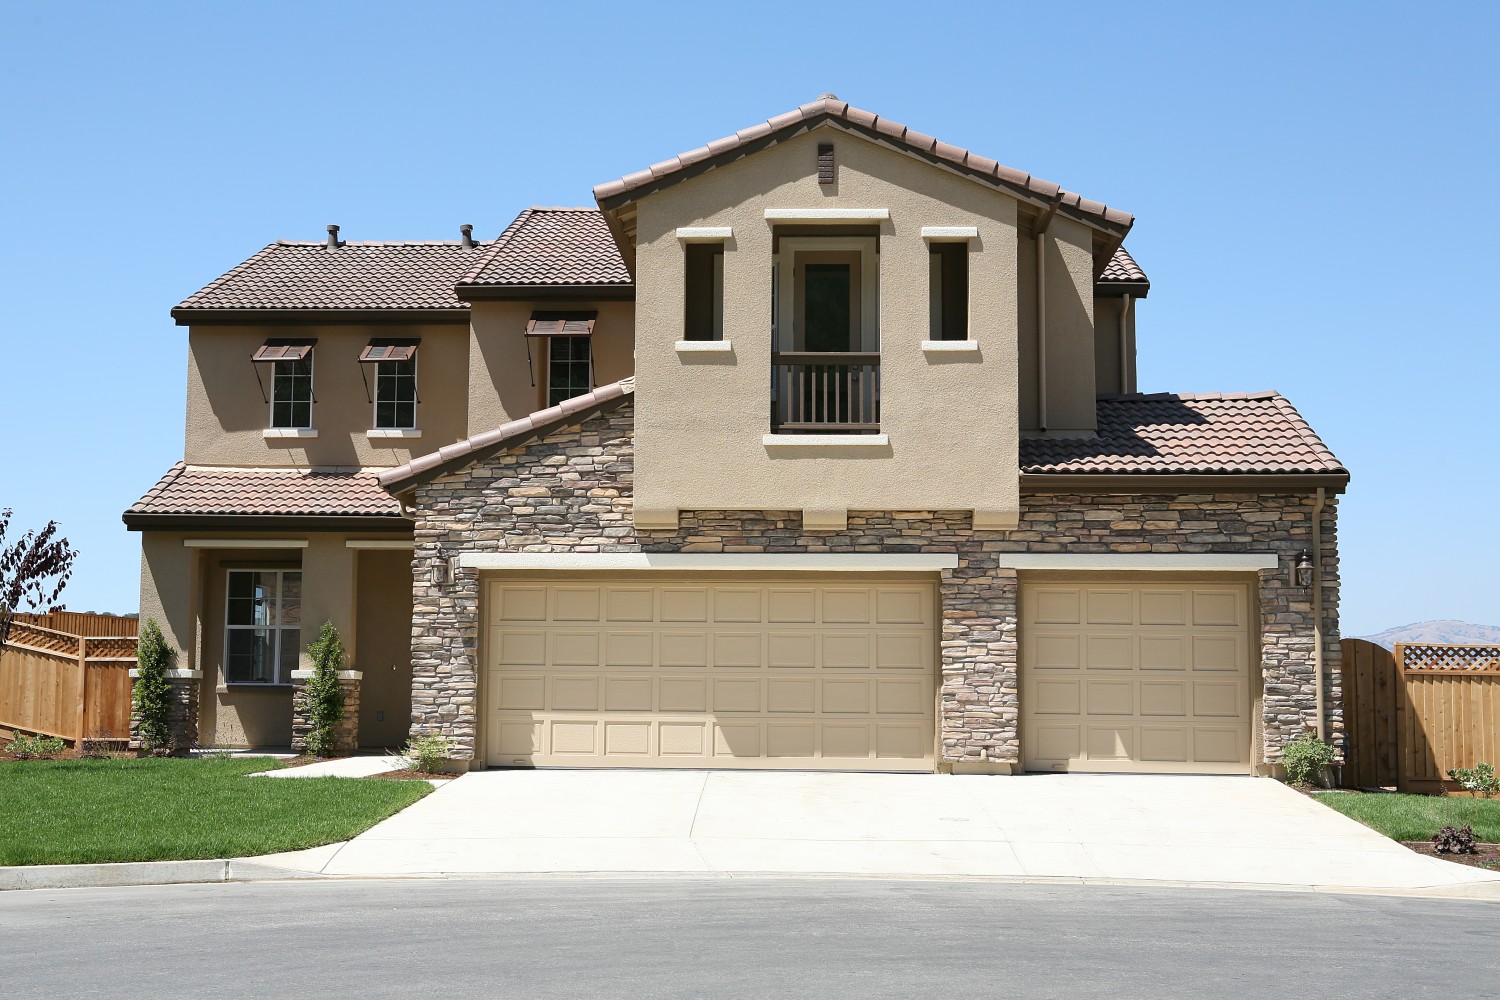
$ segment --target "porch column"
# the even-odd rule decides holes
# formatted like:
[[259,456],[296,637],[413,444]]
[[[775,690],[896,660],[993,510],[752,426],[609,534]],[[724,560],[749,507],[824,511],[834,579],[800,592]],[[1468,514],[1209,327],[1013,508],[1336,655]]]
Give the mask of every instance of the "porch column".
[[313,664],[307,646],[316,641],[323,622],[331,621],[337,629],[346,653],[344,668],[339,674],[345,702],[344,718],[336,730],[336,751],[351,752],[358,749],[360,672],[357,668],[356,571],[357,551],[348,547],[344,535],[311,534],[302,555],[302,646],[299,657],[299,670],[293,672],[293,722],[292,745],[296,750],[303,750],[309,726],[306,709],[305,686],[312,673]]

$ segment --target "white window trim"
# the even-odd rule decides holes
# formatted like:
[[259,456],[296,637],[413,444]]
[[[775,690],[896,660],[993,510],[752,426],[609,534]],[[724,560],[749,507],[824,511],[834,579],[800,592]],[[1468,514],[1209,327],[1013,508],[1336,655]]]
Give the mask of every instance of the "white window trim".
[[[311,347],[305,357],[309,370],[308,424],[304,427],[276,427],[274,422],[276,399],[276,368],[280,361],[273,362],[271,371],[272,387],[268,409],[267,433],[262,436],[266,438],[316,437],[314,416],[315,398],[315,349]],[[293,433],[271,433],[272,431]]]
[[980,347],[976,340],[964,340],[943,341],[925,340],[920,343],[922,352],[941,353],[979,354]]
[[889,447],[890,442],[889,435],[885,434],[764,434],[762,440],[764,447],[795,448]]
[[[220,675],[224,686],[268,688],[290,686],[293,678],[280,679],[281,659],[281,645],[284,631],[288,630],[280,621],[282,608],[283,580],[286,573],[302,573],[302,568],[272,567],[235,567],[224,570],[225,588],[222,647]],[[231,625],[228,620],[231,590],[229,582],[233,573],[273,573],[277,575],[276,625]],[[229,653],[229,642],[232,631],[254,631],[268,629],[276,633],[275,649],[272,656],[274,681],[233,681],[228,677]],[[299,662],[302,624],[295,626],[299,634]]]
[[551,402],[552,392],[551,380],[553,371],[553,361],[552,354],[556,341],[580,339],[587,341],[589,345],[586,380],[588,387],[582,395],[593,390],[595,382],[595,357],[591,336],[582,338],[546,336],[546,355],[542,388],[543,395],[542,401],[546,409],[560,404],[565,400],[560,400],[556,403]]
[[319,437],[319,432],[313,428],[272,428],[263,429],[263,439],[312,439]]
[[[879,257],[876,237],[783,237],[780,241],[780,249],[773,259],[777,274],[773,287],[777,313],[773,350],[780,352],[795,352],[795,318],[796,302],[795,261],[798,252],[842,251],[857,252],[861,255],[861,327],[860,336],[862,352],[874,353],[880,351],[879,286]],[[785,295],[782,290],[792,290]]]
[[[413,424],[409,426],[384,428],[378,426],[378,418],[380,395],[380,367],[383,362],[378,361],[374,362],[375,372],[375,390],[373,394],[371,428],[367,436],[372,438],[393,437],[420,437],[420,431],[416,424],[419,401],[418,381],[419,375],[418,356],[414,353],[411,357],[414,395],[413,404]],[[416,431],[416,434],[396,433],[380,433],[390,431]]]
[[676,229],[676,238],[683,242],[722,242],[731,239],[733,235],[732,227],[680,227]]
[[732,341],[728,340],[700,341],[689,341],[681,340],[674,343],[675,350],[680,353],[723,353],[732,351]]
[[921,235],[923,239],[935,242],[961,242],[978,238],[978,228],[974,226],[927,226],[921,228]]
[[422,437],[422,431],[418,428],[371,428],[365,433],[368,439],[417,439]]
[[890,211],[886,208],[871,208],[865,209],[849,208],[812,209],[806,208],[768,208],[764,210],[765,220],[772,222],[816,222],[839,221],[877,221],[890,220]]

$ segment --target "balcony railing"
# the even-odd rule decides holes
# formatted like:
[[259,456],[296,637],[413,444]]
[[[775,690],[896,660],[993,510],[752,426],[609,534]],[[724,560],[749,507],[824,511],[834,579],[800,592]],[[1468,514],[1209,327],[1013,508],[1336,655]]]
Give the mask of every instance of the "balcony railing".
[[773,433],[873,433],[879,431],[880,386],[879,353],[817,352],[773,353],[771,427]]

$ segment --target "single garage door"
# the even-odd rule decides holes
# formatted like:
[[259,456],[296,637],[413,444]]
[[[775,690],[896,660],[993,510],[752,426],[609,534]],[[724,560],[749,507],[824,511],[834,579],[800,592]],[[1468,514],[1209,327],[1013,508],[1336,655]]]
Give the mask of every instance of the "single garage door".
[[812,584],[771,580],[659,583],[637,577],[563,582],[493,580],[486,586],[487,759],[493,765],[931,770],[934,750],[934,592],[929,583]]
[[1079,582],[1024,584],[1021,611],[1022,733],[1025,767],[1042,771],[1244,773],[1250,770],[1251,714],[1250,676],[1252,643],[1248,587],[1236,584],[1194,583],[1146,585]]

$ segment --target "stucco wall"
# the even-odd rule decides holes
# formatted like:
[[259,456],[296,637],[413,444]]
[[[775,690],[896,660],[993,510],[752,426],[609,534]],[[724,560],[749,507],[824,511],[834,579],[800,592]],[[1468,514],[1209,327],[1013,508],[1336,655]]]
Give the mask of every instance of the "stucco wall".
[[[1014,199],[915,159],[830,130],[820,130],[643,198],[638,202],[636,349],[638,440],[637,509],[643,513],[695,508],[844,510],[923,505],[986,511],[1013,518],[1017,507],[1017,206]],[[834,448],[792,453],[763,444],[770,408],[772,228],[763,216],[767,208],[888,208],[891,219],[880,224],[879,297],[882,411],[879,429],[890,436],[889,448]],[[929,261],[923,226],[977,226],[980,235],[971,245],[970,337],[981,347],[978,355],[926,355],[919,347],[929,332]],[[680,356],[673,344],[683,336],[684,250],[674,231],[683,226],[732,226],[724,257],[725,334],[733,353]],[[836,145],[837,184],[819,185],[816,175],[816,144],[831,141]]]
[[598,311],[592,342],[596,384],[605,385],[629,376],[633,370],[635,302],[573,300],[565,301],[495,301],[474,303],[471,309],[472,329],[469,337],[467,434],[481,433],[545,407],[547,347],[544,338],[526,338],[523,333],[533,311],[590,310]]
[[[478,674],[479,574],[462,569],[448,585],[432,583],[432,567],[464,552],[671,552],[957,552],[959,568],[942,572],[940,759],[950,764],[1016,764],[1020,759],[1017,628],[1018,572],[999,566],[1003,552],[1163,553],[1277,552],[1281,568],[1242,575],[1258,596],[1261,693],[1257,758],[1275,760],[1283,743],[1316,720],[1311,594],[1290,584],[1289,571],[1299,551],[1311,547],[1313,497],[1307,494],[1230,492],[1126,495],[1032,493],[1023,497],[1022,521],[1015,531],[974,531],[963,511],[854,511],[844,532],[808,532],[795,511],[690,510],[675,532],[640,532],[631,523],[635,472],[631,406],[420,487],[413,498],[417,515],[413,595],[413,731],[446,734],[459,756],[481,759]],[[1341,730],[1338,678],[1338,576],[1335,504],[1331,501],[1323,516],[1324,613],[1331,733]]]
[[[314,326],[197,326],[190,328],[185,459],[189,464],[239,467],[383,467],[397,465],[467,436],[465,399],[468,383],[468,328],[461,323],[412,326],[347,324]],[[420,337],[417,368],[419,403],[416,416],[421,438],[367,438],[374,421],[375,371],[368,365],[369,395],[357,359],[362,348],[375,338]],[[313,427],[319,432],[316,438],[264,438],[263,431],[270,426],[271,364],[252,365],[250,357],[268,338],[315,337]]]

